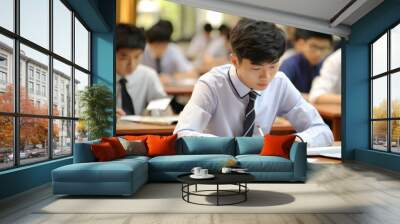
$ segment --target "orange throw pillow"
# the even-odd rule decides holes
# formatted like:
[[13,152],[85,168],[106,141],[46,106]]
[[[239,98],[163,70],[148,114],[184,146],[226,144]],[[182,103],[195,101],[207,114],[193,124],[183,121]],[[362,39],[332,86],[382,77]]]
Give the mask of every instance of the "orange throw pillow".
[[120,142],[118,138],[119,137],[104,137],[100,140],[103,142],[107,142],[111,145],[114,150],[115,154],[117,157],[118,158],[125,157],[126,155],[126,151],[123,146]]
[[109,161],[117,158],[117,157],[113,148],[111,144],[107,142],[103,142],[98,144],[93,144],[91,145],[91,149],[97,161],[103,162],[104,161]]
[[175,155],[176,153],[176,146],[175,148],[177,136],[175,133],[175,135],[167,136],[163,136],[149,135],[147,138],[148,156],[155,157],[153,156],[170,155]]
[[289,159],[290,157],[290,149],[296,137],[296,135],[265,135],[264,138],[264,144],[262,149],[260,153],[260,155],[265,156],[278,156],[283,157]]

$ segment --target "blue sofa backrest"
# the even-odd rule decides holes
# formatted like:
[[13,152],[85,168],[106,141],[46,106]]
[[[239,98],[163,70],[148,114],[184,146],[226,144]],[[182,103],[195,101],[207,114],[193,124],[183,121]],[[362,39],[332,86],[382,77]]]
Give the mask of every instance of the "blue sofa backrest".
[[236,137],[236,155],[251,154],[258,154],[260,153],[263,146],[264,140],[265,139],[261,136],[259,137]]
[[91,150],[91,144],[99,144],[100,142],[100,140],[92,140],[94,141],[90,141],[79,143],[75,143],[75,145],[73,157],[73,163],[78,163],[95,162],[96,160]]
[[177,147],[177,154],[186,154],[190,155],[203,154],[220,154],[235,155],[235,138],[229,137],[183,137],[178,139],[176,147]]

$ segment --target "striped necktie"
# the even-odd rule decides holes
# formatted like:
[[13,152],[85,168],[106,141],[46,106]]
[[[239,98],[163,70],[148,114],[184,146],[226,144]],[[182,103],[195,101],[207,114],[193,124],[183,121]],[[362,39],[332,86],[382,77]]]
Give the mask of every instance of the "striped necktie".
[[249,102],[246,108],[245,113],[245,118],[243,128],[243,136],[252,136],[253,134],[254,127],[255,117],[254,103],[257,96],[256,92],[255,91],[251,91],[248,93],[249,97]]

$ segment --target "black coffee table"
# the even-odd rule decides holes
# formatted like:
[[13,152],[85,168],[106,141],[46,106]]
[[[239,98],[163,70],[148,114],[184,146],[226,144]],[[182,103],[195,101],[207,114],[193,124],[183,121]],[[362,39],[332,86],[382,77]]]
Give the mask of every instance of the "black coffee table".
[[[203,205],[216,205],[214,204],[207,204],[197,203],[190,200],[190,196],[216,197],[216,204],[217,206],[238,204],[247,201],[247,193],[249,190],[246,184],[255,180],[255,178],[253,175],[246,173],[230,173],[226,174],[218,173],[213,174],[215,177],[211,179],[194,179],[190,177],[191,173],[186,174],[178,175],[177,180],[183,184],[181,189],[182,193],[182,199],[189,203]],[[221,197],[231,197],[234,196],[241,196],[240,200],[229,203],[220,203]],[[196,185],[216,185],[216,190],[198,190]],[[220,189],[220,185],[234,185],[238,186],[238,190],[228,190]],[[195,185],[195,191],[190,191],[190,186]],[[217,194],[206,194],[204,193],[214,192]]]

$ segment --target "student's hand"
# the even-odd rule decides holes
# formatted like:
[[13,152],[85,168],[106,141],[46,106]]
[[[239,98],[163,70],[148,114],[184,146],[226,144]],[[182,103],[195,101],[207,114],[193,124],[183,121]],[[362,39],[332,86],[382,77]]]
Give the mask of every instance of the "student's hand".
[[304,142],[302,138],[297,135],[296,134],[295,142]]
[[126,114],[121,108],[117,108],[116,113],[117,120],[119,120],[121,116],[125,116]]

